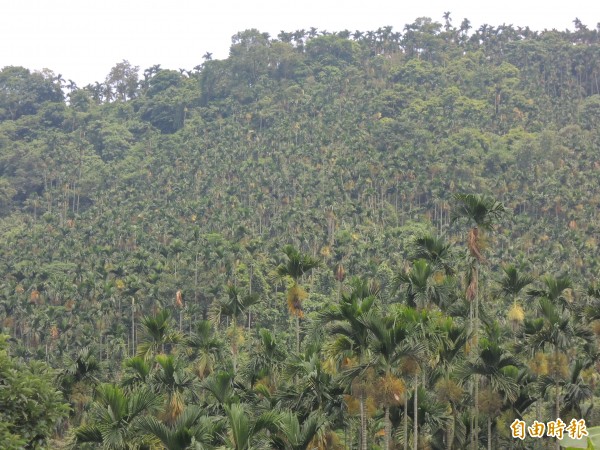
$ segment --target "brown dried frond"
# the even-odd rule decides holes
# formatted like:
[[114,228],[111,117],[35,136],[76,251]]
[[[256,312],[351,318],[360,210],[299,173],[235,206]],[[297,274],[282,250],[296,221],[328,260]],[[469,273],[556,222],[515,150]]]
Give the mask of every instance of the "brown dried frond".
[[35,290],[33,290],[30,295],[30,302],[36,304],[38,302],[40,295],[39,291]]
[[184,306],[182,299],[182,295],[181,290],[176,291],[176,295],[175,306],[179,308],[183,308]]
[[469,230],[468,237],[468,247],[471,254],[478,262],[485,262],[485,258],[481,253],[481,247],[480,236],[478,228],[475,227]]
[[473,268],[471,273],[470,276],[469,283],[466,292],[466,298],[468,301],[472,301],[475,299],[478,289],[478,277],[477,268]]
[[184,399],[180,393],[176,392],[171,395],[168,401],[165,413],[164,414],[164,419],[169,423],[174,423],[175,421],[183,411],[184,407]]
[[336,271],[335,276],[337,281],[339,282],[343,282],[345,278],[345,270],[342,264],[339,264]]

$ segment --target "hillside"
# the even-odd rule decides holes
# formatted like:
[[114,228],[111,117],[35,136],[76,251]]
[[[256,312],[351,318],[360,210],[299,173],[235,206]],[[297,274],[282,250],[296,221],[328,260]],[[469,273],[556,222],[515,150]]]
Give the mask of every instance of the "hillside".
[[[585,419],[589,426],[600,425],[594,402],[598,395],[599,270],[600,146],[600,31],[578,23],[574,32],[534,31],[502,25],[471,29],[467,19],[456,27],[448,16],[445,25],[422,17],[398,32],[391,27],[365,32],[299,30],[272,37],[253,29],[235,35],[227,60],[212,60],[209,53],[191,70],[137,69],[126,61],[116,64],[103,82],[78,88],[49,71],[38,73],[19,67],[4,67],[0,76],[0,331],[13,337],[13,356],[44,361],[60,374],[60,387],[73,412],[56,432],[60,442],[70,441],[77,426],[102,422],[99,406],[110,397],[141,395],[146,388],[166,403],[161,416],[149,405],[143,416],[154,417],[172,432],[184,415],[214,447],[247,448],[224,439],[224,429],[205,431],[204,426],[232,428],[234,420],[249,421],[271,408],[292,415],[272,426],[281,442],[267,444],[257,428],[257,448],[305,448],[281,431],[285,420],[316,424],[323,448],[383,448],[388,438],[395,446],[425,444],[432,448],[464,448],[470,442],[485,447],[492,432],[498,448],[533,448],[532,440],[514,441],[508,427],[513,420]],[[170,447],[148,423],[128,436]],[[475,201],[492,210],[489,224],[471,209]],[[290,264],[295,258],[320,264],[304,271]],[[206,386],[219,382],[230,390],[220,396]],[[368,387],[378,383],[390,391],[383,397]],[[556,327],[561,337],[543,333]]]

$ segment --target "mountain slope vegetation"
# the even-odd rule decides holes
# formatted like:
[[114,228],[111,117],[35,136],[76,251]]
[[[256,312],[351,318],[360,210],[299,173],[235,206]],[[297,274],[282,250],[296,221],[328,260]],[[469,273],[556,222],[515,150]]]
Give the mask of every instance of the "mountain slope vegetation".
[[[551,438],[516,440],[509,435],[512,421],[586,420],[589,427],[597,424],[599,307],[598,271],[600,143],[600,31],[575,21],[575,31],[536,31],[504,25],[472,29],[467,18],[457,27],[447,13],[443,23],[421,17],[398,32],[389,26],[366,32],[298,30],[273,37],[254,29],[235,34],[227,60],[205,59],[192,70],[140,69],[123,60],[102,81],[81,88],[48,70],[36,73],[18,66],[0,70],[0,331],[9,335],[14,358],[42,361],[60,374],[55,382],[65,396],[54,417],[71,405],[69,421],[27,443],[29,449],[72,444],[78,448],[480,448],[542,448]],[[1,415],[0,430],[21,446],[25,438]]]

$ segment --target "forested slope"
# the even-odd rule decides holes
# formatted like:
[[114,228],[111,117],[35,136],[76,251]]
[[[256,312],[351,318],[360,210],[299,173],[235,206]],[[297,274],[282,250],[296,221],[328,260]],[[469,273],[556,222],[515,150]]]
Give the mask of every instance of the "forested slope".
[[[60,386],[72,408],[70,421],[57,429],[58,442],[79,441],[108,439],[92,427],[106,419],[99,411],[117,397],[131,409],[123,442],[163,443],[166,448],[187,448],[165,443],[178,426],[195,430],[194,439],[208,445],[247,448],[236,440],[233,423],[245,420],[256,434],[245,444],[273,448],[306,448],[283,431],[296,421],[316,429],[321,447],[370,448],[409,444],[423,448],[462,448],[477,441],[485,447],[492,432],[498,448],[541,445],[509,438],[511,420],[587,419],[588,425],[599,425],[596,411],[599,324],[598,257],[600,190],[600,32],[577,22],[575,32],[535,31],[509,26],[471,28],[467,19],[457,28],[447,16],[444,24],[422,17],[398,32],[387,26],[376,31],[321,33],[316,29],[282,32],[275,39],[254,29],[234,35],[228,60],[212,60],[209,53],[195,69],[175,71],[153,66],[140,75],[126,60],[116,65],[103,82],[81,88],[53,73],[6,66],[0,73],[0,330],[13,337],[12,354],[27,359],[42,359],[60,372]],[[264,418],[264,431],[253,419],[271,408],[280,415]],[[386,395],[371,390],[372,385],[383,385]]]

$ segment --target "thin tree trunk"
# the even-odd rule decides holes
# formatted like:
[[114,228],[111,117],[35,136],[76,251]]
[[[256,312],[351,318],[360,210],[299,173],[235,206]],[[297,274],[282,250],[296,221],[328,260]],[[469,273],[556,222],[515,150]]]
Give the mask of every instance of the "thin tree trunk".
[[361,450],[367,450],[367,422],[366,417],[365,398],[365,394],[364,390],[365,386],[361,386],[360,405],[360,411],[361,431],[360,429],[361,447],[360,445]]
[[[561,416],[559,416],[560,410],[560,388],[558,383],[556,383],[556,387],[555,408],[556,413],[555,417],[557,418]],[[560,450],[560,442],[557,438],[556,441],[556,450]]]
[[132,356],[135,356],[135,301],[133,296],[132,298],[131,317],[131,321],[132,327],[131,331],[132,351]]
[[474,449],[477,450],[479,446],[479,405],[479,401],[478,397],[479,393],[479,375],[475,373],[474,380]]
[[404,409],[404,450],[408,450],[408,392],[406,396],[405,394]]
[[385,406],[385,444],[384,448],[385,450],[389,450],[390,448],[390,444],[391,426],[390,417],[389,406]]
[[297,354],[300,354],[300,334],[299,317],[300,316],[296,315],[296,350]]
[[415,374],[415,394],[414,398],[413,421],[413,435],[414,439],[413,446],[413,450],[418,450],[418,383],[418,374]]
[[492,438],[491,434],[492,430],[492,424],[491,417],[489,414],[488,417],[487,422],[488,420],[487,427],[487,433],[488,447],[487,445],[488,450],[492,450]]
[[237,320],[235,316],[234,315],[232,319],[233,333],[232,350],[233,360],[232,358],[233,366],[233,372],[235,376],[237,373],[237,355],[238,351],[237,344],[237,329],[236,324]]
[[454,432],[456,424],[456,415],[453,404],[451,404],[452,414],[452,425],[448,427],[446,436],[447,442],[446,444],[447,450],[452,450],[452,446],[454,438]]

